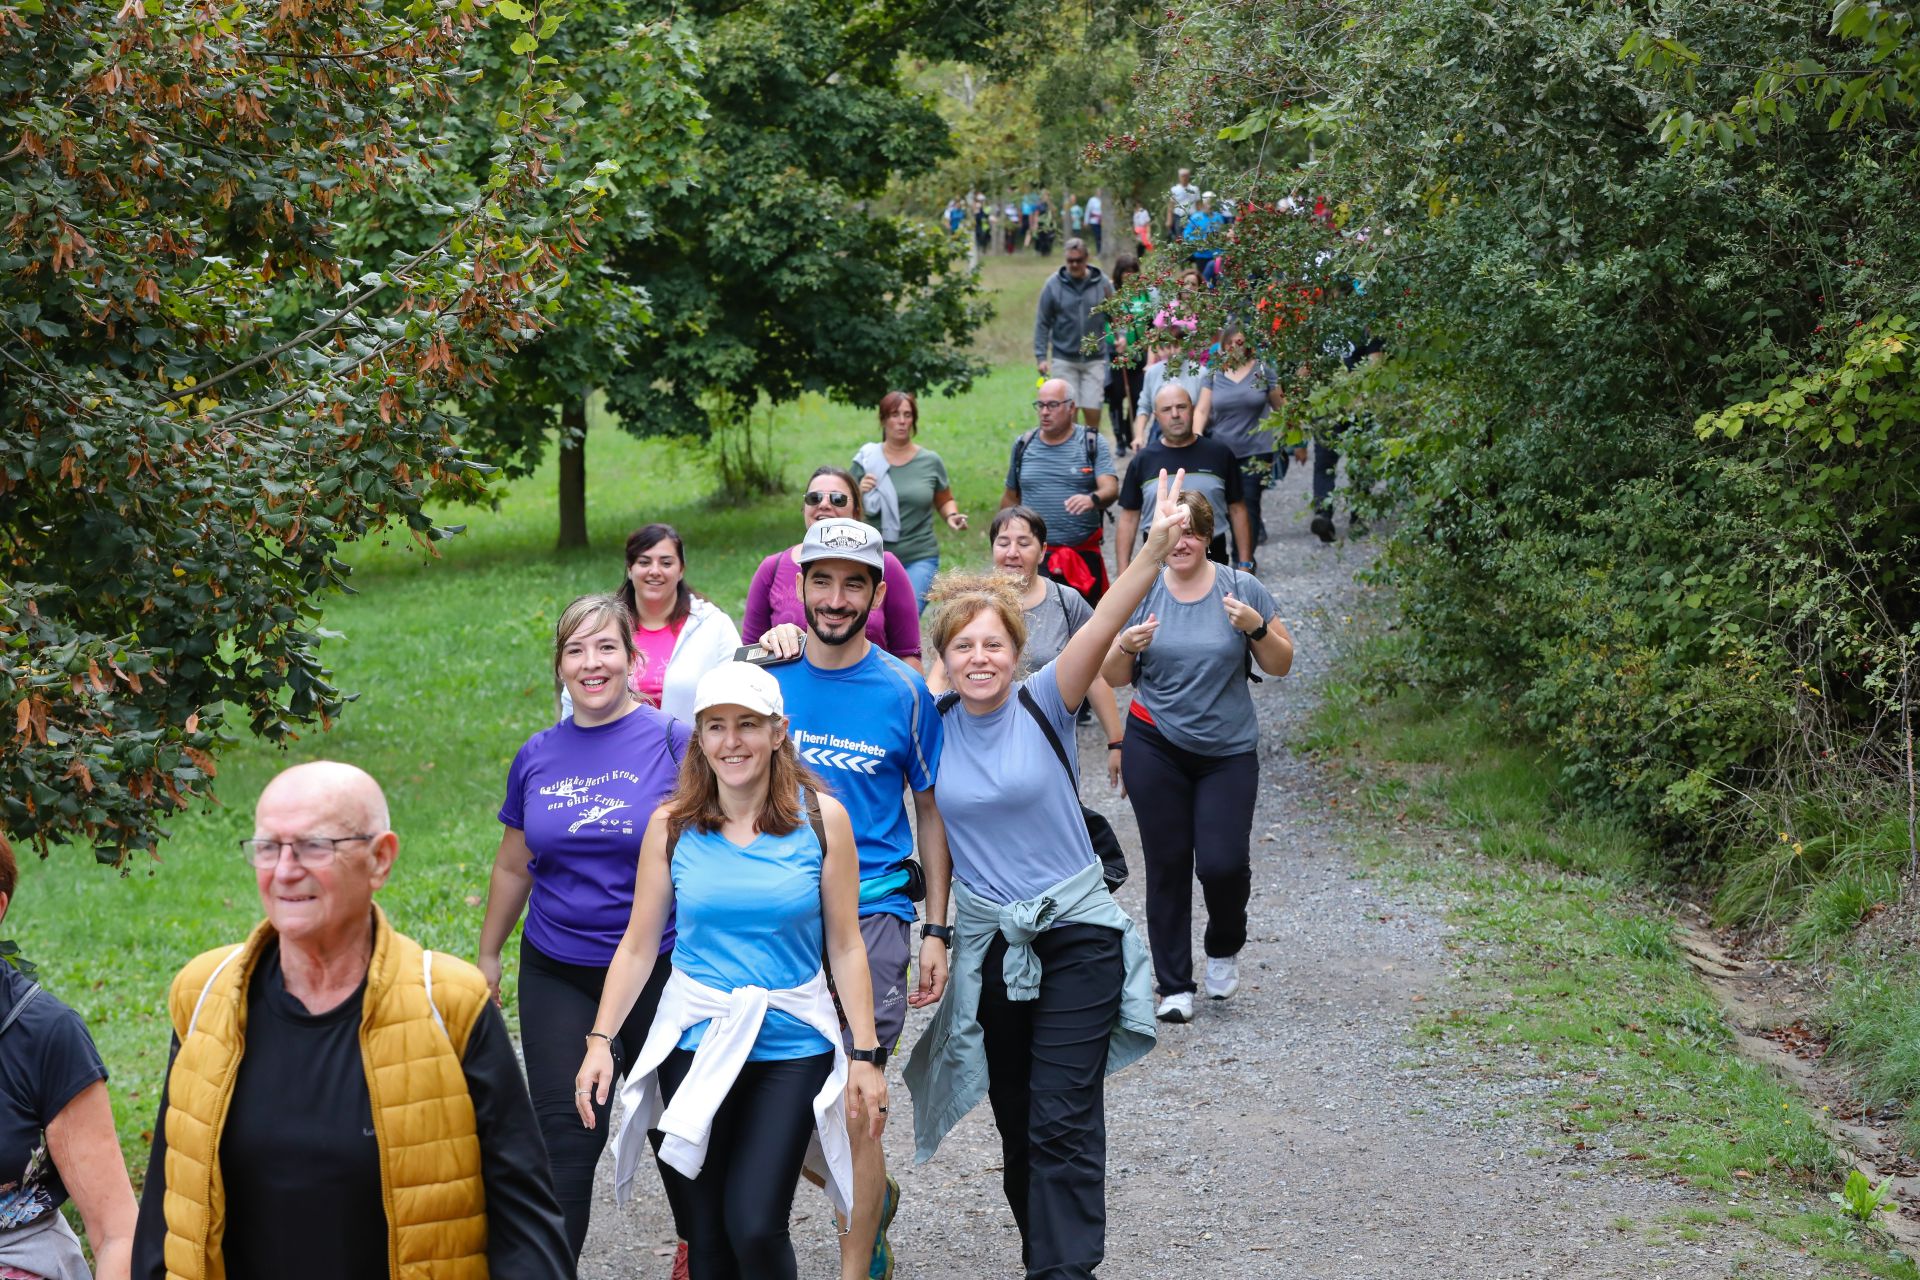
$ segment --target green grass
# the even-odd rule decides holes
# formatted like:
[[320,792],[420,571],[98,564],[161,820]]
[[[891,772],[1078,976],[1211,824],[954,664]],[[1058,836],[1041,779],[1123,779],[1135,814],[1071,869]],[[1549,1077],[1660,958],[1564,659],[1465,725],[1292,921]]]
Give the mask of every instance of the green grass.
[[[1482,1067],[1552,1077],[1540,1119],[1572,1142],[1617,1153],[1616,1167],[1680,1178],[1708,1193],[1743,1196],[1769,1186],[1782,1194],[1724,1216],[1804,1247],[1847,1274],[1912,1279],[1920,1274],[1876,1234],[1824,1212],[1790,1213],[1768,1207],[1783,1200],[1822,1203],[1846,1168],[1803,1099],[1733,1051],[1731,1032],[1715,999],[1699,984],[1672,940],[1670,922],[1644,889],[1652,852],[1624,826],[1578,814],[1559,800],[1556,762],[1513,736],[1493,705],[1484,701],[1444,702],[1406,691],[1376,700],[1363,684],[1334,681],[1306,741],[1353,785],[1361,818],[1377,827],[1362,847],[1371,868],[1407,883],[1441,887],[1464,946],[1457,951],[1463,969],[1452,1008],[1436,1010],[1418,1026],[1418,1034],[1469,1051]],[[1897,982],[1860,980],[1855,1003],[1871,1012],[1885,1038],[1904,1047],[1898,1096],[1912,1096],[1920,1081],[1920,970]],[[1692,1240],[1721,1220],[1702,1211],[1675,1225],[1675,1234]],[[1406,806],[1417,796],[1432,817],[1409,817]]]
[[[401,536],[352,549],[354,594],[328,602],[326,658],[342,686],[360,695],[330,732],[312,731],[284,750],[249,741],[224,754],[218,781],[222,805],[178,820],[156,859],[122,879],[71,850],[44,862],[27,858],[7,925],[48,986],[85,1016],[111,1072],[117,1121],[138,1178],[169,1044],[163,996],[172,975],[192,954],[241,937],[261,914],[252,876],[232,845],[251,830],[251,802],[274,772],[296,761],[326,756],[358,763],[383,783],[402,842],[399,867],[380,900],[401,927],[433,948],[472,955],[499,825],[495,818],[511,756],[528,735],[552,721],[550,626],[568,599],[620,583],[623,536],[641,522],[669,520],[686,538],[690,581],[738,619],[752,571],[764,555],[798,540],[800,517],[796,492],[742,505],[713,504],[711,474],[701,449],[681,440],[635,440],[602,419],[591,423],[587,448],[590,551],[555,553],[555,479],[550,467],[509,487],[494,509],[435,512],[437,518],[469,527],[430,559]],[[1017,352],[961,397],[923,402],[921,441],[945,457],[961,507],[976,517],[970,534],[942,536],[945,563],[983,562],[986,522],[999,499],[1010,439],[1030,423],[1034,374],[1027,360],[1033,298],[1049,265],[1029,256],[989,263],[985,276],[1001,311],[979,340],[984,354]],[[821,461],[842,464],[878,430],[872,410],[809,399],[776,411],[776,439],[787,477],[795,484]]]

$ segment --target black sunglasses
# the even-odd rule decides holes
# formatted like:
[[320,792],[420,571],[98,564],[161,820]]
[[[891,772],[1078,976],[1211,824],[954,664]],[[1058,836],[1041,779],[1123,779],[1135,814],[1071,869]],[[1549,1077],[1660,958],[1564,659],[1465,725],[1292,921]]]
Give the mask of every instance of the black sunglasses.
[[836,508],[844,508],[850,505],[851,499],[849,495],[839,492],[808,491],[804,496],[805,505],[814,506],[826,504]]

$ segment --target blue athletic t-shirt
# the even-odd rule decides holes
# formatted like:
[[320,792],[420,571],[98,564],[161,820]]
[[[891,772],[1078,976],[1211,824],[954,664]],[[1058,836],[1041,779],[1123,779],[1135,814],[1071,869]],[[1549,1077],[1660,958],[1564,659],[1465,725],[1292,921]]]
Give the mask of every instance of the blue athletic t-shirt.
[[[531,854],[532,885],[523,936],[541,952],[564,963],[592,966],[608,965],[631,917],[640,844],[651,813],[673,789],[691,735],[687,726],[653,707],[640,706],[617,720],[591,727],[578,726],[570,717],[531,737],[512,761],[498,820],[522,831]],[[669,917],[662,935],[661,954],[674,946],[674,921]]]
[[[797,987],[811,980],[823,964],[824,928],[820,894],[823,853],[810,823],[805,821],[784,837],[760,832],[745,848],[734,844],[719,832],[706,833],[690,827],[679,834],[670,865],[679,931],[673,964],[678,973],[723,992],[750,985],[775,990]],[[833,1046],[809,1025],[792,1015],[769,1009],[748,1060],[788,1060],[828,1052]],[[702,1021],[683,1032],[678,1047],[695,1050],[703,1039],[708,1024]]]
[[[874,646],[864,659],[845,670],[822,670],[804,658],[769,668],[780,682],[791,735],[800,753],[849,811],[859,857],[861,881],[868,882],[899,870],[913,854],[913,838],[903,790],[923,791],[933,786],[941,752],[942,730],[934,699],[921,676],[901,660]],[[898,891],[861,904],[861,915],[890,914],[911,922],[916,908]]]

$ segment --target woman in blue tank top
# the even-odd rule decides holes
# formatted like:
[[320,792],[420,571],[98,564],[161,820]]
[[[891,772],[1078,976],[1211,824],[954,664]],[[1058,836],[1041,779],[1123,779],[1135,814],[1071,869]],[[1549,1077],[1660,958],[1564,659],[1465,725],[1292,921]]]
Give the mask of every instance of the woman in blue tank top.
[[[819,1135],[830,1165],[846,1152],[845,1123],[864,1121],[877,1139],[887,1111],[866,957],[858,922],[858,867],[850,821],[842,804],[824,795],[788,738],[779,683],[760,667],[738,662],[719,665],[700,680],[695,702],[695,736],[676,790],[653,814],[642,842],[632,917],[611,964],[576,1085],[581,1122],[591,1129],[615,1076],[609,1041],[647,982],[670,911],[677,921],[673,967],[653,1027],[626,1087],[630,1098],[637,1084],[657,1127],[650,1136],[688,1241],[691,1274],[707,1279],[796,1277],[796,1264],[787,1228],[794,1186],[811,1139]],[[834,1007],[822,970],[823,953],[856,1049],[842,1060]]]

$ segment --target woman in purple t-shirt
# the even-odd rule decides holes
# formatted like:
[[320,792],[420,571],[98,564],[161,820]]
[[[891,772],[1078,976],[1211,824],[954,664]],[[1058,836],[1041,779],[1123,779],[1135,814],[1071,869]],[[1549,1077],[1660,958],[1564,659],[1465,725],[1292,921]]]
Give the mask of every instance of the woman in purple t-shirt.
[[[641,839],[649,816],[675,786],[690,731],[670,715],[641,703],[628,686],[635,659],[633,616],[617,597],[592,594],[570,603],[555,628],[554,671],[571,698],[572,714],[529,738],[513,759],[499,816],[504,828],[491,876],[477,962],[499,1000],[503,947],[524,912],[518,999],[529,1087],[576,1261],[587,1233],[594,1168],[605,1142],[607,1124],[584,1130],[575,1111],[574,1076],[584,1035],[592,1026],[605,976],[631,911]],[[651,979],[618,1035],[614,1051],[625,1063],[634,1061],[649,1029],[670,965],[674,931],[669,923]]]
[[[765,558],[752,578],[740,633],[751,644],[776,625],[789,624],[806,628],[804,608],[797,594],[799,544]],[[870,614],[865,631],[870,642],[922,671],[920,626],[913,584],[901,562],[892,552],[884,552],[883,580],[887,588],[885,602]],[[821,466],[810,476],[802,507],[806,528],[826,518],[859,518],[860,500],[852,474],[835,466]]]

